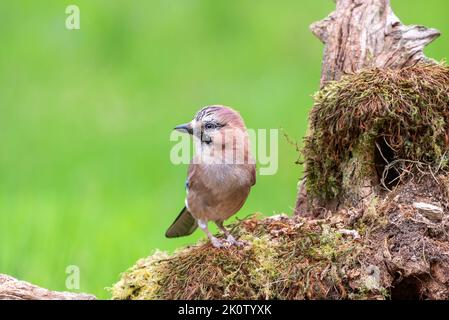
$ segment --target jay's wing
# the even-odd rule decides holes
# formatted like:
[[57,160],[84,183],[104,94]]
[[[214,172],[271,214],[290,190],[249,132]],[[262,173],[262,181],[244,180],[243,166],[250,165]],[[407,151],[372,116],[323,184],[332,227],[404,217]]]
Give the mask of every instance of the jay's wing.
[[195,231],[198,226],[195,218],[191,214],[185,206],[174,222],[167,231],[165,235],[168,238],[175,238],[180,237],[187,236],[191,234]]
[[254,186],[256,183],[256,167],[257,166],[253,165],[250,167],[251,177],[251,186]]
[[[165,234],[167,238],[175,238],[180,237],[187,236],[193,233],[198,227],[196,219],[193,217],[187,208],[187,198],[186,201],[186,207],[183,208],[180,213],[176,219],[170,227]],[[185,184],[186,190],[188,194],[189,189],[191,174],[192,176],[194,170],[194,166],[190,166],[189,171],[188,178]]]

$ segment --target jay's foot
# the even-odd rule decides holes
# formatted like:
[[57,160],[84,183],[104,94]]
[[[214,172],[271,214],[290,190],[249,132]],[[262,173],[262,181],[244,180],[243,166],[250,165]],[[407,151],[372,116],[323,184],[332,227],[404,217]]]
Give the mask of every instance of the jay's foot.
[[218,239],[218,238],[211,236],[213,237],[210,237],[211,244],[216,248],[218,249],[222,248],[230,246],[229,245],[229,244],[225,242]]
[[232,235],[228,235],[228,237],[227,238],[222,240],[215,237],[211,237],[210,239],[212,246],[218,249],[224,248],[228,248],[231,246],[242,247],[246,245],[246,242],[242,241],[237,241]]
[[242,241],[237,241],[230,233],[227,237],[226,241],[231,245],[239,247],[241,247],[245,246],[246,243]]

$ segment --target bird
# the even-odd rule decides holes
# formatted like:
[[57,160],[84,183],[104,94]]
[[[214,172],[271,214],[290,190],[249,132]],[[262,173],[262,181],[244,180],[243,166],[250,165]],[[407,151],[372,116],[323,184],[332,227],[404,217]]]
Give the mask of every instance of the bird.
[[[170,238],[176,238],[191,235],[198,227],[206,234],[212,245],[216,248],[245,245],[244,241],[237,241],[225,227],[224,222],[239,211],[247,200],[251,189],[256,184],[256,165],[250,150],[249,136],[244,121],[239,113],[230,107],[219,105],[213,105],[205,107],[198,111],[191,122],[177,126],[173,129],[193,136],[196,152],[189,165],[187,179],[185,185],[186,191],[185,206],[181,211],[176,219],[166,232],[165,237]],[[225,239],[219,239],[212,235],[208,228],[208,222],[214,222],[225,235]]]

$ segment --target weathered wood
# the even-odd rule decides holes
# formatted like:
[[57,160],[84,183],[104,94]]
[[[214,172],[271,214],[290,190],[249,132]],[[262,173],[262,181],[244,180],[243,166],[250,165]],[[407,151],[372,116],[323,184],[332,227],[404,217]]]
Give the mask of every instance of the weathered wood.
[[89,294],[79,293],[64,292],[52,291],[34,285],[24,281],[20,281],[8,275],[0,274],[0,300],[94,300],[97,298],[94,296]]
[[[422,53],[425,47],[441,34],[438,30],[416,25],[405,26],[394,13],[388,0],[336,0],[336,10],[326,18],[311,25],[311,30],[324,44],[324,49],[321,80],[320,85],[322,89],[329,81],[338,80],[344,75],[357,73],[366,68],[381,68],[398,69],[415,64],[422,61],[431,61]],[[300,184],[295,209],[296,214],[306,215],[307,195],[305,191],[305,181]],[[372,182],[368,181],[366,190],[360,190],[360,198],[364,198],[368,194],[372,193],[370,186]],[[338,207],[338,198],[334,203],[329,205]],[[313,134],[313,128],[310,128],[311,134]]]
[[366,67],[391,68],[400,68],[415,64],[420,61],[427,60],[423,52],[425,47],[441,34],[438,30],[416,25],[407,26],[402,24],[393,11],[389,0],[336,0],[336,10],[323,20],[312,24],[311,30],[325,45],[323,60],[321,83],[322,87],[327,81],[340,79],[343,74],[354,73]]

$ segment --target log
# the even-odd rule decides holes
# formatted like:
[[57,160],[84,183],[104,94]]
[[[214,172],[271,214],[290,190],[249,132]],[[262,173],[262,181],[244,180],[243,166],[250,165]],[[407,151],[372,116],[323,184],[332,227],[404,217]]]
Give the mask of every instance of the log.
[[10,276],[4,274],[0,274],[0,300],[94,300],[97,298],[93,295],[82,293],[62,292],[45,289],[24,281],[18,280]]

